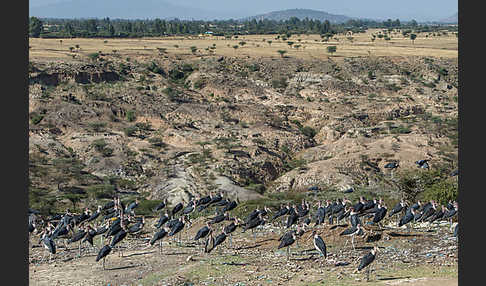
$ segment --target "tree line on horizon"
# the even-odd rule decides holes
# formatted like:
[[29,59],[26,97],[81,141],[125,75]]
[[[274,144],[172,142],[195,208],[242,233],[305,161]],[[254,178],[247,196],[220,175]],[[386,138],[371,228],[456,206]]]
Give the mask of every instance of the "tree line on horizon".
[[163,19],[143,20],[113,19],[106,18],[100,19],[57,19],[39,18],[32,16],[29,20],[29,36],[36,38],[124,38],[194,35],[203,34],[209,32],[215,36],[226,36],[260,34],[317,34],[331,36],[335,34],[350,32],[357,33],[362,33],[371,28],[383,28],[387,29],[398,28],[412,28],[424,32],[431,32],[440,29],[457,30],[457,26],[424,25],[420,25],[414,20],[402,24],[399,19],[382,21],[359,19],[352,19],[340,24],[331,23],[327,20],[321,21],[306,18],[302,20],[296,17],[292,17],[288,20],[280,21],[264,19],[240,20],[215,20],[211,21],[193,20],[181,20],[177,19],[167,20]]

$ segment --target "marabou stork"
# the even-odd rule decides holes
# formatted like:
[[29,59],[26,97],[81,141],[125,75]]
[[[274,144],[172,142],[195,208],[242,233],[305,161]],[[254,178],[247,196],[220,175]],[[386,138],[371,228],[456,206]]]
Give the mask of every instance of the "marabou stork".
[[409,230],[408,225],[408,223],[415,219],[414,218],[416,214],[414,209],[413,208],[409,208],[409,209],[406,213],[400,220],[398,223],[398,227],[400,227],[404,225],[407,225],[407,229]]
[[94,220],[99,217],[101,213],[102,207],[103,206],[99,205],[96,212],[93,213],[87,220],[87,222],[90,222]]
[[317,234],[318,233],[314,230],[312,234],[313,234],[313,238],[314,244],[315,249],[319,251],[320,256],[324,256],[324,257],[327,261],[327,248],[325,243],[321,236]]
[[227,212],[234,209],[235,207],[236,209],[237,203],[236,201],[231,201],[227,204],[226,204],[222,210],[223,214],[225,212]]
[[49,253],[49,264],[51,260],[53,254],[56,254],[56,245],[53,238],[50,237],[50,233],[46,229],[42,235],[41,237],[41,241],[44,247]]
[[280,249],[284,247],[287,247],[287,260],[291,259],[290,258],[290,246],[295,242],[297,238],[295,233],[294,231],[290,231],[281,237],[280,243],[278,247],[278,249]]
[[155,226],[156,228],[160,228],[162,226],[168,221],[169,221],[169,216],[167,212],[163,215],[161,215]]
[[171,215],[173,216],[183,208],[183,204],[184,203],[180,202],[174,206],[172,210]]
[[155,211],[158,211],[163,209],[163,207],[164,209],[167,203],[167,199],[166,199],[161,202],[155,207]]
[[379,224],[379,222],[385,218],[387,211],[387,209],[385,205],[378,204],[377,209],[373,218],[373,223],[375,224]]
[[[377,246],[373,246],[375,247],[368,253],[361,258],[360,263],[357,268],[356,271],[360,271],[371,264],[375,259],[376,257],[376,255],[379,250]],[[367,281],[369,281],[369,277],[370,269],[368,266],[367,273]]]
[[100,261],[99,260],[103,259],[103,263],[102,264],[103,266],[103,270],[105,270],[105,259],[108,254],[112,251],[112,246],[111,248],[109,244],[105,245],[100,249],[96,258],[96,262]]
[[[353,248],[353,250],[355,250],[354,241],[354,237],[357,235],[363,235],[363,229],[361,228],[361,224],[359,224],[355,227],[351,227],[347,229],[340,233],[340,236],[347,236],[347,237],[351,236],[351,240]],[[348,241],[347,239],[344,247],[346,247]]]
[[167,235],[169,231],[165,228],[162,228],[156,232],[148,243],[152,246],[154,245],[156,241],[159,241],[159,253],[163,252],[162,251],[162,239]]

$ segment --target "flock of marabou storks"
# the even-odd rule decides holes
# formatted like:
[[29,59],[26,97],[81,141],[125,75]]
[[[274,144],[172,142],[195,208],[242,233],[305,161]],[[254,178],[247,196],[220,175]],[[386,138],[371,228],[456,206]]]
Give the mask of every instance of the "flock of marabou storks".
[[[194,238],[204,253],[209,253],[228,239],[231,248],[231,237],[239,227],[244,232],[251,230],[255,239],[255,229],[269,222],[285,231],[279,239],[278,249],[287,248],[287,259],[289,259],[290,247],[299,240],[307,230],[311,228],[315,248],[327,261],[328,255],[325,241],[316,231],[327,223],[331,229],[338,227],[347,227],[339,236],[351,238],[353,250],[355,249],[354,240],[355,236],[364,237],[367,226],[375,226],[383,228],[382,224],[384,219],[396,219],[397,227],[406,226],[410,231],[410,224],[428,222],[430,227],[434,222],[449,221],[452,232],[452,218],[458,214],[458,202],[450,202],[445,206],[438,204],[434,201],[424,202],[419,201],[410,205],[402,199],[389,213],[382,199],[367,200],[361,196],[355,204],[345,198],[332,201],[328,200],[323,204],[320,200],[312,211],[309,203],[304,200],[298,205],[283,204],[276,210],[272,211],[267,207],[253,209],[245,219],[230,216],[229,212],[238,206],[237,202],[223,197],[222,193],[214,194],[203,197],[194,197],[185,207],[182,202],[177,204],[169,211],[166,199],[152,210],[160,215],[154,226],[156,230],[146,247],[152,247],[158,242],[159,251],[162,251],[162,240],[167,236],[180,245],[182,232],[192,226],[188,215],[194,212],[200,212],[208,208],[216,208],[215,215],[207,220],[205,226],[198,230]],[[137,199],[126,206],[117,197],[103,206],[98,206],[94,212],[86,208],[82,214],[74,214],[67,210],[65,214],[41,218],[37,211],[29,209],[29,236],[35,233],[40,237],[39,244],[43,245],[49,254],[49,263],[56,252],[56,246],[61,240],[67,250],[66,244],[79,242],[79,257],[82,251],[81,244],[87,242],[97,253],[96,262],[102,260],[104,270],[106,257],[116,249],[123,256],[122,248],[116,246],[128,236],[136,237],[144,227],[146,219],[142,216],[136,216],[135,211],[139,203]],[[361,271],[375,260],[379,248],[375,246],[370,252],[363,256],[356,270]],[[381,233],[370,230],[365,242],[375,242],[381,239]],[[100,235],[102,247],[96,248],[93,239]],[[457,236],[458,224],[456,224],[452,235]],[[216,234],[218,223],[221,224],[221,231]],[[226,226],[220,223],[230,221]],[[366,275],[369,279],[369,266]],[[347,224],[340,224],[343,220]],[[46,260],[46,253],[42,260]]]

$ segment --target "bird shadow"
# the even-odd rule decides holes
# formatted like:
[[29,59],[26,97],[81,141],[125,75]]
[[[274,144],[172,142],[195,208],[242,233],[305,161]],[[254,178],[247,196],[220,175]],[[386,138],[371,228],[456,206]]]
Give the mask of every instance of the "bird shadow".
[[175,252],[173,253],[166,253],[166,255],[186,255],[190,253],[185,252]]
[[226,262],[221,263],[224,265],[239,266],[245,266],[249,264],[246,263],[242,263],[228,262],[230,263]]
[[256,248],[261,246],[261,244],[258,244],[254,245],[243,247],[236,248],[235,250],[239,250],[248,249]]
[[356,246],[355,249],[368,250],[374,249],[373,248],[373,246]]
[[318,258],[314,258],[314,255],[309,256],[311,257],[297,258],[292,258],[289,260],[294,261],[304,261],[311,260],[315,260]]
[[329,228],[329,230],[331,230],[335,229],[339,227],[348,227],[348,224],[336,224],[338,225],[334,225]]
[[384,277],[376,278],[377,280],[384,281],[392,280],[403,279],[407,279],[411,278],[411,276],[408,276],[404,277]]
[[134,253],[133,253],[129,255],[125,255],[124,257],[130,257],[140,255],[150,254],[156,252],[154,251],[147,251],[149,252]]
[[269,238],[271,239],[267,239],[256,242],[258,243],[263,243],[264,242],[276,240],[275,238]]
[[128,269],[137,267],[140,265],[126,265],[128,266],[124,266],[112,268],[106,268],[106,270],[117,270]]
[[396,237],[405,237],[418,236],[422,236],[419,234],[413,234],[403,233],[392,232],[388,233],[389,236]]

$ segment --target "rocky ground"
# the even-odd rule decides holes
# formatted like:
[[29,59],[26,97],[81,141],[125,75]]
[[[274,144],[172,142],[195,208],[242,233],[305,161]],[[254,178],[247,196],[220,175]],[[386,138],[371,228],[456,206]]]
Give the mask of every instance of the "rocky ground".
[[[148,199],[168,199],[171,204],[188,200],[191,195],[205,194],[212,190],[231,190],[231,196],[242,200],[260,198],[263,193],[304,191],[313,186],[331,190],[344,190],[351,187],[372,188],[395,188],[392,174],[382,167],[389,162],[400,162],[400,170],[418,170],[415,161],[426,158],[433,168],[445,168],[451,171],[457,168],[457,60],[426,57],[369,57],[347,58],[338,62],[331,60],[304,60],[296,58],[258,58],[244,59],[218,56],[183,58],[176,56],[128,58],[107,54],[90,63],[31,62],[29,72],[29,148],[31,193],[37,193],[31,205],[39,207],[47,200],[62,210],[71,203],[59,190],[81,189],[80,201],[91,207],[96,199],[103,199],[103,194],[121,190]],[[226,187],[221,187],[220,180],[226,181]]]
[[[153,204],[167,198],[170,207],[181,201],[186,204],[192,196],[218,191],[241,203],[232,213],[241,217],[256,206],[269,205],[273,210],[281,203],[295,203],[306,197],[310,201],[343,198],[342,190],[355,189],[347,198],[355,202],[359,195],[384,198],[389,208],[409,190],[414,198],[424,191],[424,186],[411,184],[406,178],[416,178],[423,174],[447,174],[457,169],[458,58],[369,56],[339,59],[302,59],[294,57],[246,57],[182,55],[169,54],[125,56],[120,52],[101,54],[97,60],[83,62],[43,61],[31,60],[29,66],[29,206],[43,214],[61,212],[68,208],[78,213],[85,206],[93,210],[116,194],[126,203],[138,196],[141,201],[137,214],[151,216]],[[226,244],[209,255],[202,254],[191,238],[207,216],[211,214],[193,217],[194,224],[183,236],[183,246],[165,240],[161,256],[157,247],[146,248],[146,241],[154,232],[150,227],[138,237],[129,237],[123,244],[123,258],[116,251],[108,256],[106,272],[95,261],[96,253],[85,250],[81,257],[77,257],[77,245],[61,246],[52,263],[39,262],[45,252],[32,237],[29,259],[29,277],[32,285],[240,285],[377,285],[457,285],[457,243],[446,225],[427,233],[425,228],[411,233],[393,229],[384,229],[372,282],[365,282],[363,273],[353,274],[358,259],[374,245],[359,240],[357,249],[343,248],[345,241],[337,235],[342,229],[330,230],[328,225],[319,230],[329,247],[330,262],[319,258],[310,240],[302,239],[292,251],[292,258],[286,262],[285,250],[277,250],[279,230],[269,225],[260,230],[255,240],[248,232],[234,234],[232,249]],[[430,170],[418,169],[415,160],[429,159]],[[390,162],[399,162],[400,167],[392,172],[383,167]],[[307,197],[310,187],[318,187],[318,197]],[[457,177],[447,176],[446,181],[457,182]],[[346,262],[344,266],[336,266],[336,262]]]
[[[95,263],[96,253],[85,245],[81,257],[78,256],[78,245],[68,245],[68,249],[63,248],[61,244],[51,263],[39,260],[47,253],[43,248],[37,246],[32,238],[33,246],[29,252],[29,277],[31,285],[228,285],[329,285],[418,285],[457,285],[457,240],[452,236],[448,223],[433,227],[428,232],[428,225],[417,225],[416,229],[410,232],[387,225],[382,232],[382,238],[379,242],[366,243],[366,236],[356,239],[356,250],[352,249],[349,242],[345,248],[346,239],[338,235],[344,228],[339,227],[332,229],[328,224],[319,228],[318,232],[324,239],[327,245],[329,255],[327,261],[320,257],[314,248],[311,236],[313,231],[307,231],[291,248],[291,258],[287,261],[285,249],[277,250],[278,241],[281,231],[277,224],[268,224],[257,230],[254,238],[252,232],[241,233],[241,228],[233,233],[231,248],[228,240],[209,254],[201,253],[202,245],[195,244],[192,239],[197,231],[203,224],[203,219],[194,220],[192,227],[184,232],[181,245],[164,237],[161,254],[157,245],[147,248],[147,241],[154,232],[150,222],[138,237],[130,236],[121,243],[123,258],[119,249],[111,253],[106,260],[106,270],[102,269],[101,262]],[[365,273],[354,273],[360,259],[374,245],[379,245],[379,251],[370,277],[371,281],[367,282]],[[374,234],[381,232],[375,229]]]

